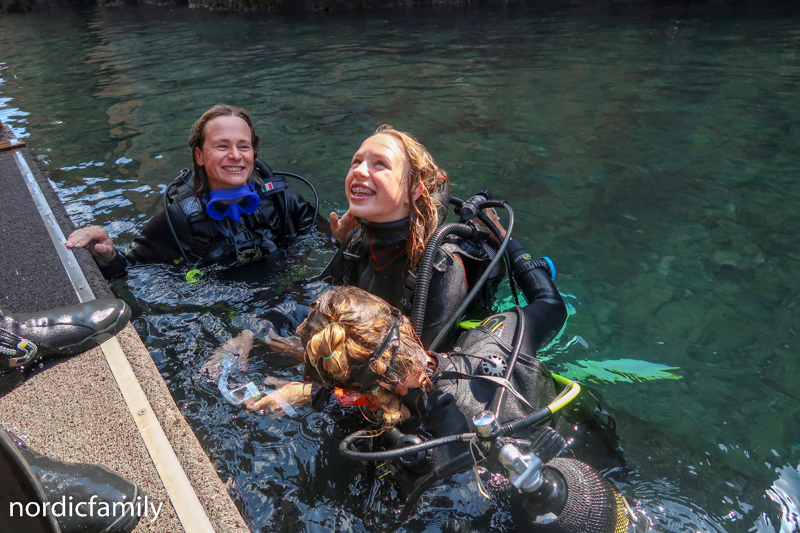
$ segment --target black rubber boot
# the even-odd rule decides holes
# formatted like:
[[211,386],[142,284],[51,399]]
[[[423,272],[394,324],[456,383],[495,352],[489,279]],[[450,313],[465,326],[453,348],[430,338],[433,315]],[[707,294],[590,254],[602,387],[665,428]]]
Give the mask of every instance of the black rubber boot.
[[[0,514],[0,525],[4,526],[2,531],[27,533],[37,531],[68,533],[130,533],[146,511],[145,504],[149,503],[140,487],[101,465],[77,463],[73,464],[54,460],[35,452],[16,436],[4,429],[0,429],[0,457],[10,464],[15,464],[19,472],[28,472],[26,477],[14,476],[12,470],[0,471],[1,486],[27,486],[32,495],[26,499],[17,499],[4,502],[0,499],[4,508]],[[29,529],[25,522],[35,511],[39,509],[38,518],[44,517],[45,508],[50,521],[54,518],[57,526],[42,524],[41,529]],[[24,517],[21,512],[10,515],[4,514],[14,501],[20,501],[26,510]]]
[[50,356],[64,356],[73,355],[87,350],[104,342],[116,334],[129,322],[131,315],[130,309],[123,301],[113,298],[107,298],[39,313],[25,314],[16,314],[0,310],[0,394],[6,392],[25,380],[21,370],[42,358]]
[[40,482],[20,452],[14,438],[4,430],[0,428],[0,531],[11,533],[23,532],[28,533],[60,533],[60,529],[55,519],[51,514],[45,515],[41,512],[41,503],[47,499]]

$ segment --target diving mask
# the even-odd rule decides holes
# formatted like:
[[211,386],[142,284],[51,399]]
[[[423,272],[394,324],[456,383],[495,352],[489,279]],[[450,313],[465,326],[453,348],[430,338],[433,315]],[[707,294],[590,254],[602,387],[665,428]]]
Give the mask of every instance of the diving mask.
[[249,215],[253,214],[258,208],[260,204],[260,196],[254,192],[254,187],[251,185],[243,185],[235,189],[217,190],[211,190],[207,198],[206,211],[209,217],[215,220],[220,221],[225,218],[229,218],[235,222],[238,222],[242,214]]

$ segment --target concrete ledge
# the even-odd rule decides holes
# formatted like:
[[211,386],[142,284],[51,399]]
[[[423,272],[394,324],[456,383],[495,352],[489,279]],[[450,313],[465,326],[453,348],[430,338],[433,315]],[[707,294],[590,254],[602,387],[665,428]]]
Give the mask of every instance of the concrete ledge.
[[[26,382],[0,399],[0,423],[26,439],[33,450],[64,461],[102,464],[140,484],[152,502],[164,504],[156,521],[152,516],[142,518],[135,531],[173,532],[203,530],[198,526],[183,526],[146,445],[101,348],[96,348],[85,353],[36,370]],[[32,152],[24,148],[0,153],[0,182],[15,201],[2,216],[8,220],[0,246],[0,260],[4,274],[0,279],[1,306],[12,311],[31,312],[77,303],[78,299],[50,240],[41,217],[31,198],[23,193],[23,176],[11,159],[15,150],[21,151],[64,234],[69,235],[73,227]],[[121,349],[159,424],[206,515],[211,526],[218,532],[247,532],[248,528],[191,429],[181,414],[152,359],[133,327],[129,325],[117,337]],[[88,253],[75,254],[91,287],[97,297],[111,294]],[[7,128],[0,131],[0,140],[11,136]],[[36,241],[33,251],[25,247]],[[185,494],[172,496],[180,501]]]
[[67,360],[57,366],[34,376],[0,400],[0,423],[26,440],[31,448],[40,453],[68,462],[86,462],[102,464],[142,486],[151,501],[164,504],[157,520],[151,522],[146,518],[141,520],[135,531],[171,532],[183,530],[153,463],[139,435],[133,420],[110,372],[102,351],[98,348]]
[[175,404],[165,383],[148,352],[133,327],[129,325],[118,335],[118,339],[130,363],[136,377],[150,402],[159,421],[211,522],[217,532],[245,532],[249,531],[202,447],[183,416]]

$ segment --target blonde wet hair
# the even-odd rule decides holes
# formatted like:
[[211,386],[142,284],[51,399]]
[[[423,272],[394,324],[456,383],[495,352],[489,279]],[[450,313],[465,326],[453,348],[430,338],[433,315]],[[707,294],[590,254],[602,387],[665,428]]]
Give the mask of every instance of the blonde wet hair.
[[[433,385],[427,375],[425,364],[425,352],[408,319],[382,299],[356,287],[340,286],[323,293],[314,304],[308,316],[297,329],[306,352],[306,379],[318,382],[329,388],[337,387],[374,395],[375,399],[373,411],[384,427],[391,427],[408,418],[409,412],[393,389],[411,375],[423,375],[421,388],[432,391]],[[375,353],[396,325],[399,336],[392,340],[381,353]]]

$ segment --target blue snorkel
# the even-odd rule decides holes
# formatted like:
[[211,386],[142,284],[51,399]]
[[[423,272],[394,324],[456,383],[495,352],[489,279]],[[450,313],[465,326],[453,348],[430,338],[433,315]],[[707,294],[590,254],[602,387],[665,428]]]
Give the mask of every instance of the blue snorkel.
[[209,195],[206,199],[206,211],[209,217],[217,221],[221,221],[225,218],[229,218],[235,222],[240,220],[242,214],[249,215],[253,214],[258,208],[260,204],[260,198],[258,194],[254,192],[254,186],[245,184],[234,189],[218,190],[213,190],[209,191]]

